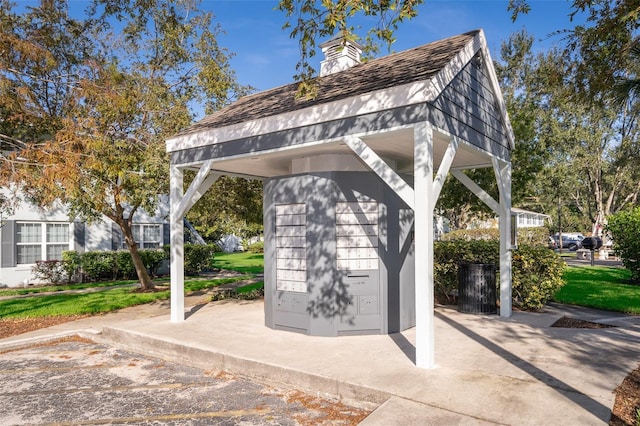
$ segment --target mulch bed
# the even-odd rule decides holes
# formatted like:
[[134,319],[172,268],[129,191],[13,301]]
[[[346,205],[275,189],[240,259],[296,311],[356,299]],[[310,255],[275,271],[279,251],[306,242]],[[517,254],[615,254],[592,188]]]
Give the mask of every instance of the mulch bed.
[[598,329],[607,328],[612,328],[616,326],[605,324],[563,316],[551,325],[551,327],[570,328]]
[[32,318],[20,318],[0,319],[0,339],[33,331],[76,320],[90,316],[88,315],[75,315],[73,316],[56,316]]
[[616,397],[612,411],[612,416],[610,421],[610,425],[615,426],[635,426],[640,424],[640,393],[640,367],[629,374],[615,390]]

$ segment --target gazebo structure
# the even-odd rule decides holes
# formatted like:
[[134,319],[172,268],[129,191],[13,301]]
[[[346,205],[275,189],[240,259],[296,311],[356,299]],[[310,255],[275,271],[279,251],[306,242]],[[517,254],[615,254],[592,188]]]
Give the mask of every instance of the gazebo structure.
[[[317,82],[317,96],[312,99],[296,98],[297,83],[246,96],[187,128],[167,141],[170,162],[171,244],[171,321],[184,321],[183,216],[221,174],[264,180],[265,272],[265,323],[268,327],[324,336],[370,333],[392,333],[416,326],[416,366],[423,368],[434,367],[433,209],[449,172],[499,215],[500,239],[500,316],[511,317],[511,154],[514,138],[483,32],[479,29],[361,64],[359,45],[332,39],[321,46],[325,55]],[[494,200],[462,171],[492,166],[499,189],[499,200]],[[198,172],[185,193],[183,173],[187,169]]]

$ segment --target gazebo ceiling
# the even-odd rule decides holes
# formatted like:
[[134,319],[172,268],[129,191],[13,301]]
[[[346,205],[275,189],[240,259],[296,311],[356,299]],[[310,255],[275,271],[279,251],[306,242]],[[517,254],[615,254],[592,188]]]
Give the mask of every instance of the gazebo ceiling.
[[[212,171],[222,172],[226,174],[263,178],[287,175],[291,173],[291,164],[294,159],[327,154],[339,154],[356,155],[342,140],[313,142],[271,152],[255,153],[215,161]],[[414,135],[412,126],[397,130],[360,136],[362,140],[382,158],[396,164],[396,171],[403,174],[413,174],[414,142]],[[487,167],[491,167],[491,160],[487,154],[468,144],[461,144],[452,165],[452,169],[463,169]],[[449,143],[449,137],[436,131],[434,135],[434,168],[437,169]],[[192,165],[197,169],[200,165]]]

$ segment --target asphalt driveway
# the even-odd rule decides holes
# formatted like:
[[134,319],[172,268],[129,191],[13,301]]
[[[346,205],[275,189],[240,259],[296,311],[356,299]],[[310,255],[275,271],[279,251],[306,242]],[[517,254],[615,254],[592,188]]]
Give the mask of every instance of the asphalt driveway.
[[366,416],[366,412],[339,403],[310,396],[297,391],[278,389],[220,372],[207,371],[126,351],[78,337],[71,337],[55,341],[32,345],[0,353],[0,417],[2,425],[98,425],[102,424],[179,425],[274,425],[321,424],[344,425],[356,424]]

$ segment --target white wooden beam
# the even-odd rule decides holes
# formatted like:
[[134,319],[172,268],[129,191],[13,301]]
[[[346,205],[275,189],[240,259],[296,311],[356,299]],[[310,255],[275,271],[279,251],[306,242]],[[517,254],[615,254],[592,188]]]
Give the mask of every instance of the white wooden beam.
[[177,209],[176,214],[183,217],[188,211],[202,196],[221,175],[222,174],[209,174],[214,161],[212,160],[207,160],[203,165],[192,182],[183,198],[181,199]]
[[427,369],[435,368],[435,331],[434,308],[433,245],[434,241],[433,222],[433,212],[435,204],[433,174],[433,129],[427,122],[415,124],[414,130],[414,192],[415,196],[414,207],[415,239],[415,299],[416,321],[416,367]]
[[447,176],[456,154],[458,147],[459,143],[457,137],[452,137],[449,144],[440,164],[438,171],[434,179],[433,184],[434,206],[438,199]]
[[183,215],[181,215],[178,208],[183,197],[183,172],[178,166],[170,165],[170,265],[171,287],[170,295],[171,301],[171,312],[170,316],[172,322],[180,322],[184,321],[184,229]]
[[500,317],[510,317],[512,314],[512,276],[511,233],[511,163],[497,160],[493,160],[494,170],[500,193],[499,218],[500,246]]
[[348,136],[344,138],[345,142],[359,158],[363,160],[371,169],[375,173],[411,208],[414,209],[414,189],[401,177],[382,159],[368,146],[360,138],[352,136]]
[[489,207],[494,213],[499,214],[500,212],[500,207],[498,202],[496,201],[487,193],[476,183],[460,170],[455,170],[450,173]]

